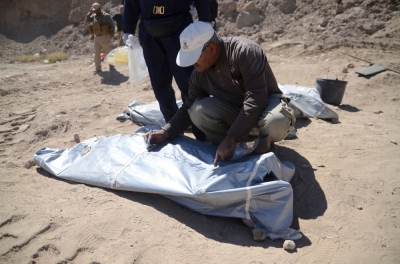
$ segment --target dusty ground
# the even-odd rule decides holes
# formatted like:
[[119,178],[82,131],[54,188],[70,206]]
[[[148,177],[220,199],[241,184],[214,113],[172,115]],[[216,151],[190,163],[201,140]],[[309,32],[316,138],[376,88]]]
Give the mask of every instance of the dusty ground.
[[[398,0],[361,1],[357,0],[284,1],[286,4],[296,2],[297,8],[293,13],[284,14],[276,8],[281,1],[254,0],[264,20],[257,25],[237,29],[235,20],[248,1],[220,1],[220,11],[217,21],[220,35],[244,35],[260,43],[265,51],[279,83],[315,87],[315,78],[345,78],[348,82],[342,104],[330,107],[339,114],[339,123],[313,119],[301,119],[296,122],[297,137],[277,143],[276,153],[281,160],[295,163],[296,172],[291,182],[294,190],[294,216],[292,228],[301,230],[304,237],[296,242],[296,251],[288,252],[282,248],[283,240],[254,242],[249,228],[238,219],[205,216],[182,207],[158,195],[108,190],[58,179],[36,166],[26,169],[25,165],[41,147],[69,148],[75,145],[74,133],[82,140],[98,135],[131,134],[139,127],[129,122],[121,123],[115,119],[134,99],[150,103],[155,100],[148,78],[133,86],[129,84],[127,66],[116,65],[116,71],[108,72],[105,63],[101,74],[94,75],[90,67],[93,47],[82,20],[92,2],[63,0],[64,7],[41,0],[9,2],[0,12],[12,16],[1,16],[0,29],[0,263],[374,263],[400,263],[399,242],[400,210],[400,74],[388,70],[367,79],[354,73],[368,63],[341,54],[343,52],[400,71],[400,9]],[[13,64],[18,55],[43,52],[63,51],[72,56],[68,61],[54,64],[31,63]],[[117,12],[120,1],[101,1],[112,13]],[[341,71],[350,64],[354,65],[346,75]],[[2,32],[14,32],[6,37]],[[64,17],[60,25],[55,23]]]
[[315,77],[343,78],[342,69],[350,63],[354,64],[345,78],[348,82],[342,105],[330,107],[339,114],[339,123],[312,119],[302,119],[297,121],[297,138],[277,143],[277,155],[283,161],[291,161],[297,168],[293,179],[295,216],[292,227],[303,231],[304,237],[296,242],[297,250],[289,253],[282,248],[283,240],[254,242],[250,230],[238,219],[204,216],[176,204],[160,196],[103,189],[58,179],[36,166],[26,169],[25,165],[41,147],[68,148],[75,145],[74,134],[79,134],[81,140],[100,135],[133,133],[139,127],[129,122],[121,123],[115,119],[133,99],[148,102],[155,100],[148,78],[133,87],[129,84],[127,66],[116,65],[117,71],[105,71],[97,75],[92,74],[90,55],[81,55],[62,63],[52,64],[31,63],[13,64],[4,61],[0,66],[0,202],[0,263],[396,263],[400,262],[399,246],[400,172],[400,74],[387,71],[368,78],[360,77],[354,72],[367,64],[342,54],[341,51],[399,70],[400,53],[396,50],[388,50],[378,43],[329,47],[310,42],[279,40],[263,46],[279,83],[315,87]]

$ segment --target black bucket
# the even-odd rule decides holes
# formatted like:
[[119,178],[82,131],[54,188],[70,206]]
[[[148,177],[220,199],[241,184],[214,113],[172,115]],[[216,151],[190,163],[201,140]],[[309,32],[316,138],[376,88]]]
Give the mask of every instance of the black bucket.
[[316,81],[316,88],[318,91],[320,95],[323,102],[334,105],[339,105],[342,101],[347,83],[347,81],[329,79],[325,79],[317,78]]

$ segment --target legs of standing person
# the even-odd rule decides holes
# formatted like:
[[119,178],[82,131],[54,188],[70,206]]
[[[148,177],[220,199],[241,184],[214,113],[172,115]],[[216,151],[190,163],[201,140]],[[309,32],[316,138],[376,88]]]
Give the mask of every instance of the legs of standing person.
[[[103,35],[105,36],[98,37],[100,44],[101,48],[106,55],[112,50],[111,41],[111,37],[108,35]],[[111,69],[115,69],[113,65],[110,64],[109,67]]]
[[225,137],[229,128],[235,120],[239,113],[241,109],[236,106],[229,103],[223,101],[214,97],[209,97],[205,98],[201,98],[195,101],[194,103],[188,111],[193,124],[197,126],[200,130],[204,132],[207,137],[211,142],[215,144],[219,144]]
[[175,92],[172,87],[172,73],[166,56],[166,52],[159,39],[149,36],[141,22],[140,24],[139,37],[141,45],[143,49],[143,53],[149,73],[151,83],[156,98],[160,106],[160,109],[166,122],[167,122],[171,119],[178,109],[176,102]]
[[123,39],[122,40],[123,33],[124,32],[120,31],[117,33],[119,34],[118,37],[118,46],[124,46]]
[[277,94],[272,94],[274,95],[269,96],[268,103],[266,108],[263,112],[258,123],[259,135],[259,144],[253,153],[265,153],[269,151],[271,143],[280,141],[284,139],[290,132],[293,128],[295,123],[295,119],[293,110],[289,106],[285,100],[283,100],[281,95]]
[[95,52],[94,56],[95,64],[95,70],[97,71],[101,71],[101,40],[98,39],[101,37],[96,37],[95,35],[94,40],[94,48]]
[[[163,46],[165,47],[167,54],[167,59],[170,66],[171,71],[179,89],[181,94],[182,101],[185,101],[187,95],[189,90],[189,81],[192,71],[193,73],[194,68],[193,66],[185,67],[181,67],[176,64],[176,58],[178,53],[180,49],[180,43],[179,36],[181,31],[188,25],[192,22],[192,18],[189,14],[185,19],[184,23],[182,24],[182,28],[172,35],[168,37],[163,39]],[[192,131],[197,140],[203,141],[207,140],[205,134],[194,125],[192,125]]]
[[101,37],[104,38],[104,43],[102,47],[104,52],[106,55],[112,50],[111,41],[111,37],[109,35],[105,35]]
[[[179,43],[177,44],[171,43],[171,46],[168,47],[167,58],[173,75],[181,94],[182,101],[185,101],[189,88],[189,82],[190,76],[194,68],[193,66],[185,67],[179,67],[176,63],[176,57],[180,48]],[[192,125],[192,131],[195,136],[197,140],[203,141],[207,140],[205,134],[194,125]]]
[[[101,49],[106,55],[112,50],[111,43],[111,39],[109,35],[103,35],[105,36],[101,36],[95,37],[95,61],[96,71],[101,71]],[[111,70],[111,65],[110,68]]]

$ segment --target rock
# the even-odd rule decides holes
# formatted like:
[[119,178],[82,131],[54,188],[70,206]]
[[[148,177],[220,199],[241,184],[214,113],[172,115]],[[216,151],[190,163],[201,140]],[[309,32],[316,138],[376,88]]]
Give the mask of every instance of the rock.
[[255,3],[252,1],[244,5],[243,10],[246,11],[250,11],[257,10]]
[[27,169],[29,169],[37,164],[35,162],[34,160],[35,159],[32,159],[28,160],[25,164],[25,168]]
[[348,69],[349,68],[345,67],[342,69],[342,73],[348,73]]
[[253,239],[255,241],[264,241],[267,237],[268,236],[259,229],[252,229]]
[[347,68],[354,68],[354,64],[351,63],[347,65]]
[[329,21],[327,19],[323,18],[322,17],[319,21],[319,25],[322,27],[326,27],[327,26]]
[[283,248],[286,250],[294,250],[296,247],[296,245],[294,241],[290,240],[285,240],[284,245],[283,243]]
[[384,112],[380,110],[376,110],[374,111],[373,112],[373,113],[378,114],[382,113]]
[[236,20],[236,24],[237,28],[249,27],[259,23],[264,19],[263,17],[259,15],[258,11],[252,10],[254,11],[241,11],[238,16]]
[[228,2],[223,2],[219,7],[219,11],[222,13],[226,14],[231,13],[237,11],[237,3],[232,1],[226,1]]
[[80,138],[78,134],[74,134],[74,139],[76,143],[80,143]]
[[357,205],[357,209],[360,210],[364,209],[363,208],[361,205]]
[[371,35],[380,30],[384,28],[385,28],[385,22],[373,20],[368,20],[364,19],[360,21],[361,25],[360,24],[359,29],[366,33],[366,34]]
[[333,119],[331,119],[331,123],[335,124],[339,123],[339,120],[335,118]]
[[336,9],[336,14],[340,14],[344,12],[344,8],[342,4],[337,4]]
[[[82,22],[82,21],[92,4],[92,2],[86,1],[72,1],[68,2],[68,1],[65,3],[69,3],[69,7],[67,10],[69,9],[70,11],[69,16],[68,18],[70,23],[78,23]],[[98,2],[101,4],[102,4],[102,2]]]
[[397,145],[398,144],[397,141],[393,140],[390,140],[391,143]]
[[273,5],[279,9],[282,13],[287,14],[293,13],[297,8],[296,4],[296,0],[272,0],[271,3]]
[[269,0],[254,0],[256,1],[252,1],[256,4],[258,10],[260,11],[264,11],[265,9],[269,4]]
[[253,223],[252,219],[250,219],[242,218],[242,221],[247,227],[252,228],[254,227],[254,221]]
[[346,10],[350,8],[360,4],[361,2],[362,4],[362,0],[343,0],[342,3],[344,7]]
[[284,28],[282,27],[278,27],[274,29],[273,32],[273,33],[278,34],[282,34],[284,32]]

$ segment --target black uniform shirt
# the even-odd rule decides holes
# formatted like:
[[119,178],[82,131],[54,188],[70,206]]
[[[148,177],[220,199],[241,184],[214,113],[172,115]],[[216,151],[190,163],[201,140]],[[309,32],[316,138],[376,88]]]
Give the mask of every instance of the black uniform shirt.
[[[123,22],[123,29],[124,33],[135,34],[136,25],[140,17],[146,20],[170,17],[176,15],[180,15],[184,13],[189,13],[190,7],[194,1],[200,21],[206,22],[210,22],[210,5],[209,1],[201,0],[125,0]],[[160,14],[160,7],[162,7],[163,14]]]
[[123,18],[122,14],[118,13],[120,14],[115,14],[112,18],[115,22],[116,20],[118,32],[121,32],[122,30],[122,22]]

